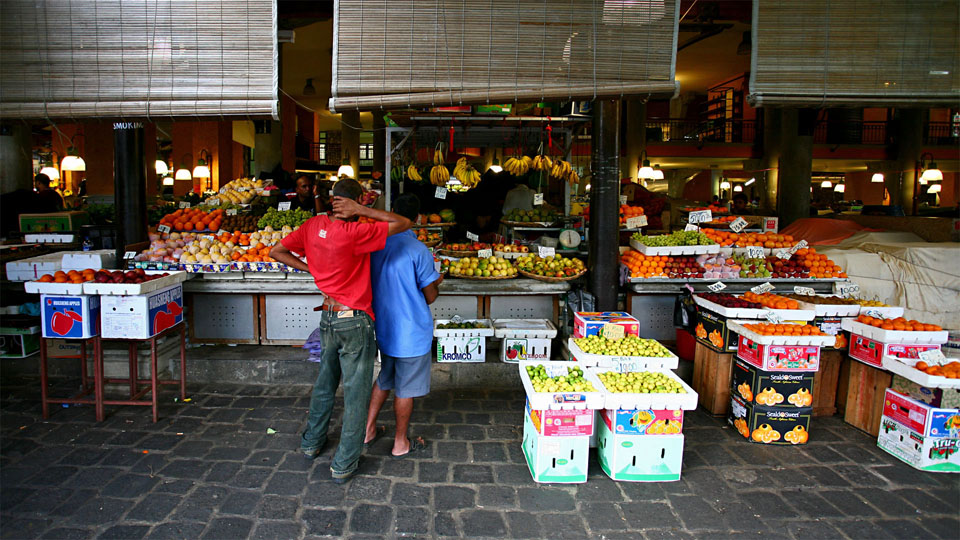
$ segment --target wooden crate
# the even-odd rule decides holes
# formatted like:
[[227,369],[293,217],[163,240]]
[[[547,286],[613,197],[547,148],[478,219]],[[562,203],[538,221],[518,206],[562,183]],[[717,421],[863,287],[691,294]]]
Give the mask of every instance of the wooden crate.
[[865,364],[858,361],[851,361],[849,368],[849,382],[845,406],[844,421],[853,426],[875,437],[879,434],[880,425],[886,388],[890,387],[892,380],[892,375],[885,371]]
[[813,394],[813,416],[834,416],[837,412],[837,403],[838,380],[845,353],[835,350],[821,349],[820,366],[814,377]]
[[698,392],[700,405],[712,415],[725,416],[729,410],[732,373],[734,355],[730,353],[720,353],[712,350],[698,342],[695,349],[694,370],[691,387]]
[[856,361],[843,354],[838,377],[836,399],[836,405],[839,411],[845,411],[849,385],[850,364]]

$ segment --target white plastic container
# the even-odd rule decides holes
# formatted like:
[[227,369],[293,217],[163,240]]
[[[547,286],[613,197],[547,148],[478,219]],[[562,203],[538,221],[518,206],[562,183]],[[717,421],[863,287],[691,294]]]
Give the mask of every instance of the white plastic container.
[[[672,371],[665,369],[645,369],[640,371],[648,371],[664,374],[672,380],[680,384],[686,393],[622,393],[609,391],[598,377],[605,400],[605,409],[617,409],[632,410],[636,409],[653,410],[693,410],[697,408],[698,394]],[[585,372],[596,377],[598,374],[614,370],[600,367],[586,368]]]
[[500,356],[501,362],[512,363],[526,360],[547,361],[551,360],[551,348],[552,340],[557,334],[557,329],[549,319],[498,319],[493,321],[494,331],[494,336],[502,339]]
[[100,283],[93,281],[83,283],[84,294],[136,296],[146,294],[157,290],[181,283],[189,277],[187,273],[182,271],[174,271],[170,272],[158,271],[144,271],[148,275],[159,275],[165,273],[169,275],[141,283],[125,284],[127,283]]
[[942,344],[948,341],[948,331],[944,330],[938,331],[908,331],[886,330],[862,323],[853,319],[844,319],[841,323],[841,328],[855,334],[861,335],[873,340],[885,343],[908,344]]
[[679,364],[679,358],[673,354],[668,357],[615,356],[586,353],[577,345],[574,338],[570,337],[568,341],[568,349],[575,359],[586,367],[600,367],[621,372],[638,371],[652,369],[676,369]]
[[436,357],[438,362],[460,362],[477,363],[485,361],[486,351],[486,339],[494,335],[493,323],[488,319],[466,319],[462,322],[478,322],[482,324],[483,328],[465,329],[446,329],[436,328],[441,324],[452,322],[451,320],[435,320],[434,335],[437,339]]
[[784,345],[815,346],[822,347],[831,346],[836,342],[836,337],[831,335],[825,336],[779,336],[761,335],[746,328],[741,324],[754,324],[751,322],[741,321],[737,322],[731,321],[728,324],[729,329],[734,332],[749,339],[754,342],[763,345]]
[[779,309],[757,308],[729,308],[708,300],[695,293],[693,296],[695,303],[704,308],[729,318],[758,319],[763,319],[770,311],[779,316],[784,320],[801,321],[812,321],[817,315],[815,311],[809,308],[799,309]]
[[[604,409],[605,398],[602,385],[597,378],[581,365],[574,362],[561,362],[553,361],[549,362],[523,361],[518,363],[521,380],[531,407],[538,410],[579,409]],[[568,368],[579,367],[583,370],[585,379],[590,382],[597,391],[593,392],[561,392],[551,393],[534,391],[529,375],[526,370],[527,366],[537,366],[542,364],[550,377],[563,376],[567,375]]]
[[720,244],[707,245],[685,246],[665,246],[659,247],[647,246],[632,238],[630,241],[630,246],[642,254],[649,256],[653,256],[666,255],[670,256],[687,255],[712,254],[719,253],[720,248]]

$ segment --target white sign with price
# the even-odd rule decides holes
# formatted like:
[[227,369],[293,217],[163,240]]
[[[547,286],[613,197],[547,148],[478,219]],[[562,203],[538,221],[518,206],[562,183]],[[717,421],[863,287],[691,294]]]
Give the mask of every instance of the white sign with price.
[[789,250],[791,254],[795,254],[798,250],[805,248],[809,245],[808,244],[805,240],[801,240]]
[[435,194],[435,198],[440,199],[446,199],[447,194],[447,190],[445,187],[439,186],[436,189]]
[[725,283],[719,282],[715,282],[717,283],[709,284],[708,289],[712,292],[718,292],[725,289],[726,287]]
[[605,323],[602,329],[601,333],[604,338],[611,339],[621,339],[625,337],[625,330],[623,326],[617,324],[609,323]]
[[848,282],[844,283],[838,282],[834,284],[834,293],[842,297],[847,297],[858,294],[860,292],[860,288],[857,284]]
[[227,234],[229,235],[230,233],[224,229],[219,229],[217,232],[217,236],[221,236],[225,234]]
[[746,254],[747,258],[754,259],[765,259],[765,251],[763,247],[757,246],[746,246]]
[[737,217],[734,221],[730,223],[729,228],[735,232],[740,233],[743,229],[747,227],[748,223],[741,217]]
[[631,229],[639,228],[647,226],[648,222],[647,217],[644,215],[628,218],[626,221],[626,228]]
[[774,252],[775,256],[781,259],[789,260],[793,255],[789,249],[779,249]]
[[538,255],[542,258],[549,258],[555,256],[555,248],[551,247],[539,246],[538,249]]
[[879,311],[875,310],[866,310],[865,314],[868,316],[880,319],[885,319],[885,318]]
[[542,205],[544,201],[544,197],[543,193],[535,193],[533,199],[533,205]]
[[166,225],[160,225],[156,228],[159,233],[166,234],[171,232],[171,230],[170,226]]
[[945,362],[946,358],[940,349],[933,349],[929,350],[918,352],[918,358],[923,361],[929,364],[941,365]]
[[689,213],[688,219],[688,223],[693,224],[697,224],[712,221],[712,211],[708,210],[703,210],[699,211],[694,211]]
[[124,260],[127,260],[135,258],[137,252],[133,251],[126,251],[123,257]]
[[187,209],[191,207],[191,203],[186,201],[182,201],[178,204],[178,208],[183,209]]
[[232,209],[227,209],[225,213],[228,216],[236,216],[238,212],[236,208],[230,208]]
[[759,285],[751,288],[750,290],[756,294],[763,294],[770,291],[774,290],[774,286],[768,282]]
[[626,195],[620,195],[619,198],[620,205],[624,205],[627,204],[627,199],[628,199]]
[[809,296],[815,296],[815,291],[813,288],[800,286],[795,286],[794,289],[795,294]]
[[771,310],[768,310],[764,312],[765,319],[769,322],[775,324],[780,324],[783,322],[783,318],[779,315]]
[[466,238],[471,241],[475,242],[479,241],[479,237],[478,235],[468,231],[466,234]]
[[212,206],[219,206],[221,203],[219,198],[212,198],[214,199],[210,199],[207,203],[207,205]]
[[699,229],[698,225],[692,224],[687,224],[684,230],[687,231],[698,231]]
[[482,250],[478,250],[478,258],[489,258],[493,256],[493,254],[492,249],[480,249]]
[[291,201],[285,201],[283,202],[279,202],[277,207],[278,211],[285,211],[290,209],[291,207]]

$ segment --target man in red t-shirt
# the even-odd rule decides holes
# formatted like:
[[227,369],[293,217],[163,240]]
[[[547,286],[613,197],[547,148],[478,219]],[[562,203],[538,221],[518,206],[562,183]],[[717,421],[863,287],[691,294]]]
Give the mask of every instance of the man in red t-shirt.
[[[411,220],[396,214],[361,206],[358,202],[362,195],[362,188],[354,179],[343,179],[334,186],[333,219],[323,214],[310,219],[271,249],[270,256],[278,261],[311,274],[317,286],[325,296],[318,330],[322,347],[318,376],[312,393],[308,423],[301,440],[301,451],[309,458],[317,458],[326,442],[329,420],[333,409],[336,390],[342,377],[344,388],[344,410],[340,443],[331,463],[331,472],[334,483],[342,484],[356,472],[365,434],[365,425],[377,348],[374,335],[369,254],[384,248],[387,236],[406,231],[412,226]],[[357,223],[356,219],[361,216],[379,221],[375,223]],[[305,255],[307,262],[303,262],[293,253]]]

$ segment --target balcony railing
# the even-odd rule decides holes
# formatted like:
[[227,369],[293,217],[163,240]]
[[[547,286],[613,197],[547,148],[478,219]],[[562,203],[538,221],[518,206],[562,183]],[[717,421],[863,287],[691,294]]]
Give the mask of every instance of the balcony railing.
[[[646,122],[647,141],[654,142],[723,143],[753,143],[762,124],[754,120],[724,119],[697,121],[682,119],[659,119],[653,118]],[[827,121],[816,124],[812,140],[816,144],[879,145],[889,144],[895,135],[895,128],[892,122],[880,121]],[[950,122],[930,122],[925,126],[924,143],[930,145],[955,145],[960,143],[960,138]]]
[[757,122],[753,120],[729,119],[721,119],[701,121],[694,121],[682,119],[649,119],[646,124],[647,140],[661,142],[722,143],[753,143],[757,132]]

